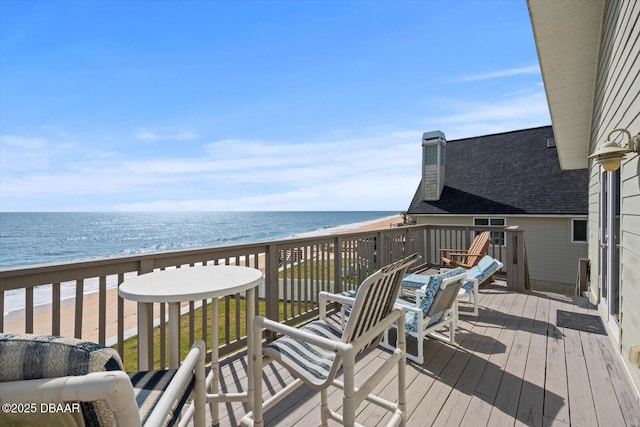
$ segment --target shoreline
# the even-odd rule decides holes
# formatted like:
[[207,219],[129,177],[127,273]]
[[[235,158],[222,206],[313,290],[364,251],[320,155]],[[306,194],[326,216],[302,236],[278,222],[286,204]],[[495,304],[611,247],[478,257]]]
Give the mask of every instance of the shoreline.
[[[402,223],[402,216],[398,215],[367,221],[342,225],[296,235],[296,237],[308,237],[367,231],[390,228],[397,224]],[[83,316],[82,339],[98,342],[98,299],[99,293],[97,289],[93,291],[86,291],[83,296]],[[106,306],[107,317],[106,322],[106,335],[108,345],[113,336],[117,336],[117,286],[107,287]],[[46,302],[34,306],[34,334],[51,334],[52,324],[52,317],[51,302]],[[61,300],[61,314],[60,335],[74,337],[74,321],[65,323],[63,319],[75,319],[75,295]],[[4,316],[4,333],[23,333],[25,328],[24,321],[25,308],[23,307],[7,312]],[[137,328],[137,302],[124,300],[124,331]],[[259,267],[264,268],[263,255],[259,260]],[[154,305],[154,314],[159,312],[158,306]]]

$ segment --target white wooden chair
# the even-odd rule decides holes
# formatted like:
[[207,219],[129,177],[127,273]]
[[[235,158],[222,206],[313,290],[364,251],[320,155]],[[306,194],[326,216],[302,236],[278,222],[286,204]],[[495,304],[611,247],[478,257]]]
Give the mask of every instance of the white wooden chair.
[[[415,337],[417,341],[417,355],[407,353],[407,358],[420,364],[424,362],[423,340],[428,336],[455,344],[455,332],[458,320],[457,301],[459,292],[467,276],[466,271],[460,267],[440,274],[431,276],[427,284],[416,290],[416,301],[410,301],[398,298],[395,305],[403,307],[406,313],[406,334]],[[391,348],[387,331],[384,336],[383,346]],[[448,331],[448,337],[437,331],[446,327]],[[398,328],[397,336],[401,339],[401,333]]]
[[[262,383],[263,361],[259,351],[254,368],[255,387],[254,392],[254,410],[242,419],[242,425],[264,426],[263,413],[304,384],[321,391],[321,426],[327,426],[329,418],[347,426],[354,426],[356,409],[365,399],[393,413],[389,425],[406,425],[405,371],[404,313],[401,309],[394,306],[406,268],[418,260],[420,255],[415,254],[381,269],[364,280],[353,299],[340,295],[321,292],[319,296],[320,318],[297,329],[262,317],[255,318],[255,348],[261,348],[261,337],[264,328],[285,335],[275,341],[262,346],[262,353],[265,358],[264,362],[277,361],[297,379],[265,402],[262,401]],[[358,388],[355,384],[355,366],[357,356],[377,346],[385,330],[396,322],[401,338],[384,365],[371,377],[366,379]],[[398,400],[392,402],[370,393],[373,388],[397,364]],[[326,304],[330,301],[352,304],[351,312],[343,332],[326,321]],[[328,388],[333,385],[343,390],[343,413],[339,414],[328,407]],[[344,382],[336,380],[336,376],[342,367]]]
[[[0,413],[0,425],[8,425],[133,426],[187,425],[193,417],[193,424],[198,427],[204,426],[206,414],[205,358],[206,350],[203,340],[195,342],[178,370],[140,372],[127,374],[122,369],[122,363],[116,350],[93,343],[71,338],[25,334],[0,334],[0,404],[30,405],[28,410],[18,414]],[[49,411],[50,404],[67,410]],[[190,398],[194,398],[185,412],[181,411]]]

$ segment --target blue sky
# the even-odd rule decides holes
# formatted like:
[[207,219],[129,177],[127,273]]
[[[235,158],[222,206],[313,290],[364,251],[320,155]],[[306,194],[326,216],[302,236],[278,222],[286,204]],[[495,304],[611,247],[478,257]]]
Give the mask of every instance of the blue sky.
[[0,0],[0,211],[315,210],[406,210],[420,180],[421,134],[426,131],[442,130],[449,140],[550,124],[526,2],[520,1],[224,1],[145,1],[141,0],[75,1]]

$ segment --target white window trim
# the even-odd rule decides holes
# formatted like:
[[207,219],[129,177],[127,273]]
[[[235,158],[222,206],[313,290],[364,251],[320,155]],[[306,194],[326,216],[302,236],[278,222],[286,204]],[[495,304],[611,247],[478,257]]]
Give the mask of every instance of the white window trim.
[[[501,220],[504,222],[503,227],[507,227],[508,226],[508,222],[506,217],[490,216],[481,216],[477,217],[473,217],[473,225],[476,226],[483,226],[481,225],[476,225],[476,220],[479,219],[487,220],[488,224],[488,226],[491,226],[491,220]],[[502,232],[503,236],[502,240],[504,244],[499,246],[506,249],[506,232]],[[491,240],[490,242],[490,246],[493,246],[493,242]]]

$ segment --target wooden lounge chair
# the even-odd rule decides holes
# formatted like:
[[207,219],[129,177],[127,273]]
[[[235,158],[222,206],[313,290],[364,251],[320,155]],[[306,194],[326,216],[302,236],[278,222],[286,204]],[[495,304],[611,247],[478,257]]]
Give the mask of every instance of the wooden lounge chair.
[[[3,411],[0,415],[0,425],[48,425],[133,426],[186,425],[193,415],[195,427],[205,426],[206,409],[205,360],[206,349],[203,341],[196,341],[178,370],[125,373],[118,353],[113,349],[82,340],[54,336],[23,334],[0,334],[0,404],[28,408],[14,414]],[[180,421],[181,410],[191,397],[195,397]]]
[[[407,358],[420,364],[424,363],[423,342],[428,336],[455,344],[455,333],[458,318],[457,309],[457,298],[460,290],[467,276],[466,272],[463,268],[459,267],[440,274],[429,276],[427,283],[415,291],[415,301],[410,301],[399,298],[396,302],[396,306],[402,306],[406,312],[406,334],[415,337],[417,341],[417,355],[407,353]],[[387,331],[382,344],[386,347],[390,347]],[[437,331],[444,328],[448,327],[448,337]],[[401,332],[398,330],[398,338]]]
[[484,255],[486,255],[488,250],[490,235],[489,231],[485,231],[476,236],[468,250],[452,249],[440,249],[442,265],[444,267],[449,266],[453,268],[457,267],[461,267],[468,269],[476,265]]
[[[254,322],[256,340],[255,349],[261,348],[261,336],[264,328],[285,335],[275,341],[262,346],[262,353],[267,361],[276,361],[287,369],[296,379],[266,402],[262,403],[262,379],[263,361],[259,356],[254,365],[254,411],[246,415],[241,421],[242,425],[264,426],[263,413],[304,384],[321,391],[321,426],[327,426],[329,418],[347,426],[354,426],[356,410],[365,399],[394,413],[389,424],[402,426],[406,424],[404,315],[403,310],[394,306],[406,268],[420,257],[416,254],[385,267],[368,277],[358,288],[355,299],[340,295],[320,292],[319,296],[320,318],[299,328],[295,328],[258,316]],[[395,323],[398,325],[399,335],[398,345],[379,370],[357,388],[355,384],[355,371],[356,357],[364,352],[377,346],[385,330]],[[352,308],[349,318],[343,331],[326,321],[326,304],[330,301],[350,304]],[[398,400],[390,401],[370,393],[379,382],[397,365]],[[343,390],[342,415],[328,408],[328,389],[331,385]],[[336,376],[342,367],[344,381],[337,381]]]

